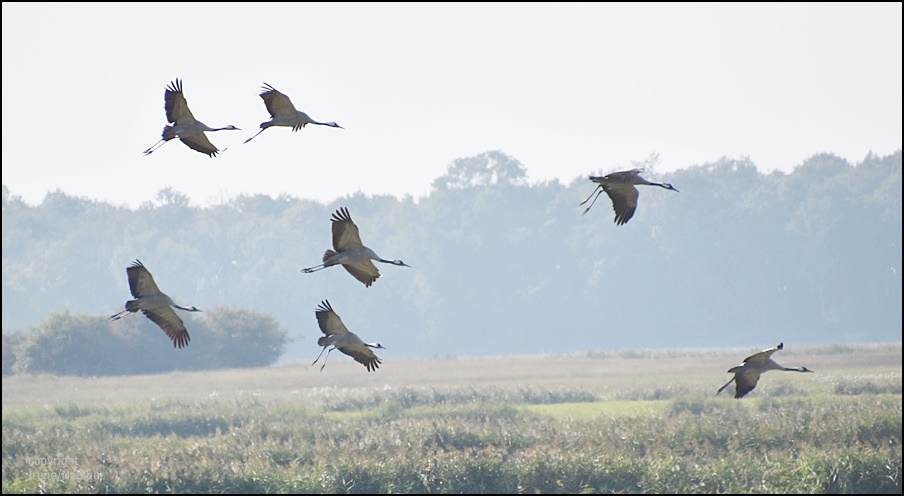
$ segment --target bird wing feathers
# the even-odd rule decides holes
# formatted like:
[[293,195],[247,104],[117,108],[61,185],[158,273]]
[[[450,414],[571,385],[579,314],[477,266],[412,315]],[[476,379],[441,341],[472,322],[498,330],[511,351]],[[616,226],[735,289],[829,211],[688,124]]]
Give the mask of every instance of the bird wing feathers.
[[334,335],[349,334],[349,331],[329,304],[328,300],[324,300],[318,307],[315,313],[321,331],[327,336]]
[[181,141],[190,148],[200,152],[206,154],[212,158],[219,152],[218,148],[212,144],[203,132],[202,132],[188,136],[180,137]]
[[131,293],[133,297],[137,298],[144,296],[161,293],[150,273],[139,260],[136,260],[126,269]]
[[293,114],[296,110],[288,96],[278,91],[268,84],[264,83],[263,92],[259,95],[262,98],[271,117],[275,117],[279,115]]
[[361,282],[367,287],[370,287],[380,276],[379,270],[377,268],[372,262],[371,260],[360,260],[353,263],[343,263],[342,266],[354,277]]
[[780,344],[772,348],[764,350],[748,357],[744,361],[742,365],[750,363],[755,364],[764,363],[770,359],[772,354],[779,350],[783,349],[783,343]]
[[152,321],[160,327],[173,342],[175,347],[182,348],[187,345],[190,340],[188,332],[182,320],[170,306],[162,306],[148,310],[143,308],[142,312]]
[[623,181],[628,181],[635,176],[644,171],[644,168],[635,168],[630,170],[617,173]]
[[744,396],[755,388],[760,377],[760,372],[756,370],[748,370],[746,371],[735,373],[735,381],[736,387],[735,398],[738,399]]
[[377,369],[382,362],[380,358],[376,356],[372,350],[366,346],[360,347],[357,346],[353,348],[341,347],[337,349],[343,353],[351,357],[356,361],[364,365],[369,372]]
[[165,90],[165,109],[168,122],[172,123],[176,123],[187,118],[194,120],[193,116],[187,105],[187,101],[183,96],[181,80],[177,79]]
[[615,221],[617,225],[622,225],[629,221],[633,216],[636,210],[639,193],[633,185],[615,182],[617,183],[603,183],[602,186],[610,198],[615,212]]
[[343,207],[334,213],[331,219],[332,221],[333,247],[338,252],[346,251],[350,249],[357,249],[363,247],[359,234],[359,230],[351,218],[347,208]]
[[631,170],[621,171],[611,173],[604,176],[590,176],[590,180],[599,184],[628,183],[644,169],[636,168]]

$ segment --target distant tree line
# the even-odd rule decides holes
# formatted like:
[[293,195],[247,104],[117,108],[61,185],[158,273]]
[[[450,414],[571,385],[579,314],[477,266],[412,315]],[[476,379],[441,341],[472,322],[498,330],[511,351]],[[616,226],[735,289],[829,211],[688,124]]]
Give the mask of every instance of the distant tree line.
[[[530,182],[523,164],[502,152],[494,151],[455,160],[424,198],[354,195],[326,204],[291,197],[241,196],[211,207],[193,207],[184,195],[169,188],[136,210],[53,192],[38,206],[30,206],[3,187],[3,333],[27,332],[29,347],[46,346],[55,353],[94,353],[114,342],[140,349],[132,340],[149,339],[148,346],[172,348],[159,329],[142,317],[125,319],[125,328],[107,325],[102,318],[117,311],[129,296],[124,267],[137,258],[148,264],[169,295],[207,310],[221,306],[247,308],[285,326],[288,338],[282,360],[311,360],[319,352],[314,307],[328,298],[351,331],[387,347],[386,364],[395,356],[486,355],[585,351],[589,349],[733,346],[769,347],[777,344],[899,340],[902,323],[902,152],[886,156],[868,155],[857,165],[830,154],[816,154],[788,173],[761,174],[749,159],[725,159],[664,174],[648,169],[645,178],[674,184],[680,193],[642,187],[637,215],[625,226],[615,226],[610,203],[604,196],[584,217],[578,205],[594,188],[585,176],[564,184],[557,181]],[[331,241],[329,217],[340,205],[348,208],[365,242],[385,258],[401,258],[412,269],[379,264],[383,276],[367,289],[338,267],[311,274],[300,273],[299,268],[317,264]],[[211,366],[222,358],[188,359],[191,355],[216,349],[205,335],[213,313],[206,311],[199,320],[184,315],[193,340],[186,354],[167,350],[165,361],[178,357],[180,368]],[[74,341],[37,344],[38,335],[78,323],[83,330]],[[601,165],[587,175],[628,169]],[[35,352],[18,369],[28,371],[39,358]],[[126,332],[127,326],[148,326],[135,336]]]

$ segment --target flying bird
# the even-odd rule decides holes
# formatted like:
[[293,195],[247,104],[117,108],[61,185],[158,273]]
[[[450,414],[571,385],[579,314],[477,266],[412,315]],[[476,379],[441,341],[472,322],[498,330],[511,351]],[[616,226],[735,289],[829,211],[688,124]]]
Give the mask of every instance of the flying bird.
[[735,373],[734,377],[730,380],[718,390],[717,395],[734,381],[736,386],[735,397],[737,399],[741,398],[755,388],[759,379],[761,374],[773,370],[793,371],[802,372],[814,372],[804,367],[784,367],[772,360],[771,355],[778,351],[783,349],[783,342],[775,347],[767,349],[748,357],[739,365],[728,370],[728,373]]
[[260,124],[261,130],[252,137],[247,139],[244,143],[247,143],[268,128],[274,126],[280,126],[291,127],[293,131],[297,131],[309,124],[321,125],[345,129],[334,122],[318,122],[309,117],[305,112],[299,111],[295,108],[288,96],[278,91],[268,84],[264,82],[260,96],[263,100],[268,111],[271,116],[270,120]]
[[615,213],[615,224],[620,225],[627,223],[633,216],[636,210],[639,193],[634,185],[651,185],[678,192],[671,184],[651,182],[638,175],[644,169],[636,168],[631,170],[611,173],[605,176],[589,176],[590,180],[598,184],[593,193],[579,205],[586,203],[596,192],[596,197],[584,211],[582,215],[587,213],[601,193],[605,191],[611,199]]
[[327,249],[322,258],[323,263],[312,267],[301,269],[302,272],[309,273],[340,264],[353,276],[367,287],[371,286],[376,279],[380,277],[379,271],[371,260],[402,266],[411,267],[400,260],[387,260],[380,257],[371,249],[363,245],[359,235],[358,228],[351,218],[347,208],[342,207],[331,216],[332,223],[333,249]]
[[140,310],[152,321],[160,327],[169,338],[173,341],[174,347],[182,348],[188,345],[190,338],[184,323],[171,307],[193,312],[201,312],[194,306],[188,308],[177,305],[171,298],[159,290],[151,274],[139,260],[136,260],[126,269],[131,293],[135,299],[125,302],[125,310],[110,316],[111,322],[120,319],[129,313]]
[[182,83],[178,78],[169,84],[165,92],[165,107],[167,121],[173,124],[164,127],[161,140],[143,152],[147,156],[169,140],[177,137],[186,145],[192,149],[205,154],[213,158],[220,150],[212,144],[204,133],[206,131],[235,130],[240,129],[232,125],[220,128],[212,128],[195,119],[188,107],[182,88]]
[[365,343],[354,333],[349,331],[329,304],[328,300],[323,300],[315,312],[319,327],[325,336],[319,338],[317,344],[323,347],[320,354],[311,366],[315,365],[324,352],[329,346],[333,346],[328,352],[321,367],[322,371],[332,350],[337,349],[365,366],[369,372],[377,369],[382,362],[370,348],[386,349],[379,343]]

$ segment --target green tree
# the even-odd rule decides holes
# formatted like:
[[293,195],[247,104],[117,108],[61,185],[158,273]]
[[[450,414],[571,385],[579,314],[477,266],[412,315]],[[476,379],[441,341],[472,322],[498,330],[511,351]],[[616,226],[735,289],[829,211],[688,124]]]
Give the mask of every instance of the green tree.
[[477,156],[457,159],[449,166],[445,175],[433,181],[433,187],[439,189],[462,189],[477,186],[488,186],[497,184],[526,185],[526,169],[520,162],[500,151],[483,152]]
[[63,375],[110,375],[160,373],[169,371],[262,366],[274,363],[283,352],[287,336],[272,316],[248,310],[222,307],[211,310],[204,318],[197,319],[185,317],[191,340],[190,346],[180,350],[173,348],[171,342],[158,327],[139,313],[111,323],[106,316],[88,315],[76,315],[66,310],[51,315],[24,335],[23,343],[14,349],[16,354],[13,371],[17,373],[47,373]]
[[258,367],[274,364],[283,352],[287,341],[287,334],[274,317],[254,311],[229,307],[218,307],[213,309],[201,320],[202,328],[198,333],[197,341],[204,342],[205,351],[203,355],[204,367],[208,369],[221,368]]

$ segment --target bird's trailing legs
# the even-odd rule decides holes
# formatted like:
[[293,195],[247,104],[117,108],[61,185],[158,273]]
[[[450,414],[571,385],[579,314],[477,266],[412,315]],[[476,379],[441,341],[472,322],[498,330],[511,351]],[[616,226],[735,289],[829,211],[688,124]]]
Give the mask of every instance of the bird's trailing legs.
[[[335,345],[334,347],[329,349],[320,370],[322,371],[328,359],[328,357],[332,350],[335,349]],[[316,360],[312,363],[312,366],[316,364],[316,363],[323,354],[324,351],[327,350],[328,346],[324,346],[320,354]]]
[[125,316],[125,315],[129,313],[129,310],[124,310],[116,314],[110,316],[110,320],[113,321],[118,320]]
[[162,139],[161,139],[151,147],[142,152],[147,156],[148,155],[157,149],[161,146],[167,141]]
[[316,266],[301,269],[300,271],[306,273],[311,273],[320,270],[324,269],[328,266],[323,265],[325,264],[321,264]]
[[263,131],[268,128],[263,128],[259,131],[253,136],[244,141],[244,144],[246,144],[254,138],[256,137],[263,132]]
[[583,211],[582,215],[587,213],[598,198],[600,194],[604,192],[602,185],[598,185],[596,189],[592,192],[590,196],[578,205],[584,205],[596,192],[596,196],[588,207]]
[[717,395],[723,391],[726,388],[733,382],[735,381],[735,377],[732,377],[731,380],[730,380],[717,391],[716,395]]

